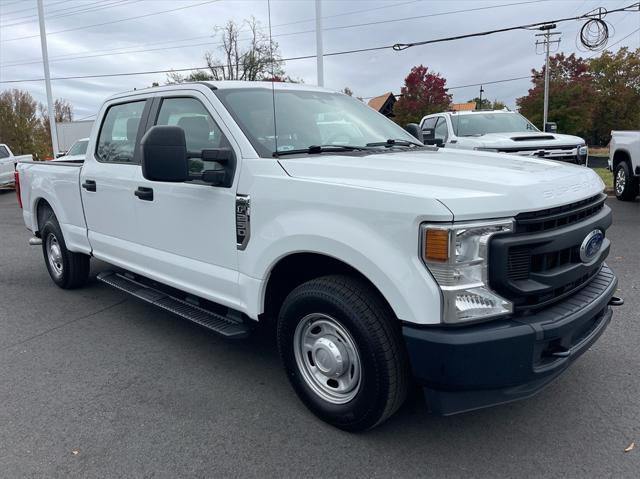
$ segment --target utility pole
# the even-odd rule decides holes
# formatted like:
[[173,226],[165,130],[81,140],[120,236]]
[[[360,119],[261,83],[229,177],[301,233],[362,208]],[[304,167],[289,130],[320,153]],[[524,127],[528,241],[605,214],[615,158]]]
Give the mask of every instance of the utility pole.
[[322,26],[322,15],[321,0],[315,0],[316,24],[316,47],[317,69],[317,85],[323,87],[324,85],[323,49]]
[[540,27],[539,30],[545,32],[534,36],[539,37],[544,37],[544,40],[536,40],[536,48],[539,44],[544,46],[545,60],[544,94],[543,121],[542,130],[546,132],[546,128],[548,117],[549,80],[549,60],[550,46],[552,43],[559,44],[561,39],[553,40],[551,38],[552,36],[561,34],[561,32],[551,32],[551,30],[556,28],[556,24],[548,24]]
[[483,89],[483,85],[481,85],[480,88],[479,98],[479,102],[478,109],[481,110],[482,110],[482,95],[484,91]]
[[53,157],[56,158],[59,152],[58,147],[58,142],[55,118],[55,109],[52,95],[47,46],[46,31],[44,19],[44,13],[43,0],[37,0],[42,55],[44,70],[47,99],[47,105],[52,143]]

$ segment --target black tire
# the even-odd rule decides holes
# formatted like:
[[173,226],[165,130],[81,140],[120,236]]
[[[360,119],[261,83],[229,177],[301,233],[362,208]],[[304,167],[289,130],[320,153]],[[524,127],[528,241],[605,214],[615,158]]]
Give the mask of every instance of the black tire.
[[[277,329],[277,339],[280,355],[289,379],[296,393],[309,409],[326,422],[346,431],[360,431],[372,428],[390,417],[402,404],[406,397],[409,383],[408,362],[398,320],[376,291],[363,281],[347,276],[335,275],[314,279],[295,288],[286,298],[280,312]],[[299,325],[304,329],[306,324],[312,324],[310,317],[316,315],[325,316],[334,321],[346,331],[346,336],[354,343],[360,372],[357,389],[351,392],[354,396],[345,403],[337,404],[322,397],[305,377],[304,365],[300,366],[296,358],[296,332]],[[300,356],[313,365],[313,354],[308,352]],[[333,337],[344,344],[339,333]]]
[[[43,226],[40,230],[40,235],[42,239],[42,247],[45,264],[52,280],[60,287],[64,289],[74,289],[79,288],[85,285],[89,276],[90,266],[90,256],[79,253],[74,253],[68,250],[61,230],[58,222],[55,216],[52,214],[45,219]],[[59,257],[56,257],[57,261],[50,259],[50,249],[54,240],[59,252]]]
[[618,200],[625,201],[633,201],[638,196],[639,192],[638,178],[634,177],[632,173],[629,164],[625,161],[621,161],[616,167],[614,173],[614,191]]

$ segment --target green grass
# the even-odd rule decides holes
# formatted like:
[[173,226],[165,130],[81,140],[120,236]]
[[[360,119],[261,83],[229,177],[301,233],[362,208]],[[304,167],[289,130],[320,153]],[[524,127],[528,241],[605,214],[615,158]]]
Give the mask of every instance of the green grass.
[[607,169],[605,168],[594,168],[594,170],[601,178],[605,184],[606,188],[610,189],[613,188],[613,176],[611,172]]

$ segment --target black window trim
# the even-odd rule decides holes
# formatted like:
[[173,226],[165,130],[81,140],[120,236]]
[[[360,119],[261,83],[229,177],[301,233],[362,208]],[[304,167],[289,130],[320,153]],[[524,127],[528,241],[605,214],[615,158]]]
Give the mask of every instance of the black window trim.
[[[143,97],[134,99],[130,98],[110,104],[104,113],[96,139],[95,148],[93,154],[97,162],[105,164],[119,164],[139,166],[141,165],[141,159],[140,142],[142,137],[146,131],[146,128],[140,128],[147,123],[151,107],[151,103],[152,98],[148,97]],[[134,150],[132,161],[107,161],[100,159],[97,151],[100,143],[100,139],[105,120],[111,108],[122,105],[133,103],[144,102],[145,102],[144,108],[141,116],[135,141]]]
[[435,132],[437,128],[439,121],[442,120],[444,121],[446,132],[443,142],[444,142],[445,144],[449,137],[449,125],[448,125],[446,117],[443,115],[439,115],[434,118],[436,118],[436,122],[434,126],[434,138],[435,136]]

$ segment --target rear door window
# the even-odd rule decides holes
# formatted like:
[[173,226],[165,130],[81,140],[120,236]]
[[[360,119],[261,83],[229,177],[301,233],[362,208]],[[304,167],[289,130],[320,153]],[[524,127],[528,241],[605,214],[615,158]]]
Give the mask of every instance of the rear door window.
[[10,156],[10,155],[6,147],[2,146],[0,146],[0,159],[7,158]]

